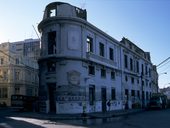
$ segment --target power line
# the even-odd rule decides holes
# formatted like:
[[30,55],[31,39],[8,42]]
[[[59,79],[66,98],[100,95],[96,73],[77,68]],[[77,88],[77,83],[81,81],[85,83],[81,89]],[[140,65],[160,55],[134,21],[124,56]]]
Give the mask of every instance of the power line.
[[156,65],[157,68],[170,59],[170,57],[168,57],[168,58],[161,62],[160,64]]

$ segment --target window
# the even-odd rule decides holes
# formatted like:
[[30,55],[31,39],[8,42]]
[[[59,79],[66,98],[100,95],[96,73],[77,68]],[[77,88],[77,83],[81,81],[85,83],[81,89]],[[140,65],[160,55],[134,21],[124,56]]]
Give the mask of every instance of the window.
[[149,67],[149,77],[151,77],[151,69]]
[[51,9],[50,12],[50,17],[52,17],[56,16],[56,9]]
[[139,63],[140,62],[136,61],[136,70],[138,74],[139,72]]
[[90,105],[94,105],[95,97],[95,86],[93,85],[92,84],[89,88],[89,101]]
[[0,88],[0,98],[8,98],[8,89],[6,88]]
[[112,48],[109,48],[109,58],[110,60],[114,60],[114,52]]
[[20,89],[21,88],[17,87],[15,89],[15,94],[20,94]]
[[134,59],[130,58],[130,70],[133,71],[133,60]]
[[131,77],[131,83],[134,84],[134,77]]
[[48,35],[48,54],[55,54],[56,52],[56,31],[51,31],[53,32],[49,32]]
[[104,57],[104,44],[100,43],[99,44],[99,50],[100,54],[99,52],[100,56],[102,56]]
[[137,94],[137,95],[140,100],[140,91],[138,89]]
[[0,62],[2,66],[4,63],[4,58],[1,58],[1,62]]
[[16,58],[16,64],[19,64],[19,60],[20,59]]
[[113,71],[111,71],[111,79],[113,79],[114,81],[115,77],[115,72]]
[[142,79],[142,86],[144,86],[144,81]]
[[48,68],[48,72],[55,72],[56,70],[56,63],[54,62],[48,62],[47,65]]
[[150,99],[149,98],[149,94],[150,93],[146,92],[146,100]]
[[89,70],[89,74],[91,75],[95,75],[95,67],[90,65],[88,68]]
[[87,52],[93,52],[93,38],[92,38],[88,36],[87,37]]
[[149,74],[148,73],[148,69],[146,65],[145,67],[145,75]]
[[127,55],[124,55],[124,64],[125,68],[128,68],[128,59]]
[[3,76],[4,80],[8,80],[8,76],[7,71],[3,71]]
[[20,80],[20,71],[15,71],[15,80]]
[[116,92],[115,88],[112,88],[111,91],[111,98],[112,100],[116,100]]
[[101,69],[101,77],[106,77],[106,70],[105,69]]
[[142,75],[144,75],[144,65],[142,63]]
[[128,80],[128,76],[126,74],[125,79],[126,83]]
[[131,90],[131,96],[135,97],[135,90]]
[[128,89],[125,89],[125,92],[126,100],[130,99],[129,98],[129,93]]

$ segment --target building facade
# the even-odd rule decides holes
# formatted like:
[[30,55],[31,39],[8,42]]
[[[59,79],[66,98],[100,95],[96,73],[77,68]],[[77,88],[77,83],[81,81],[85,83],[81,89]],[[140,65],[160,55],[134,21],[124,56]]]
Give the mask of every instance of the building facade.
[[146,52],[141,49],[129,40],[126,38],[122,38],[121,43],[121,54],[122,66],[121,64],[122,70],[122,91],[124,95],[123,100],[126,102],[127,108],[140,107],[146,107],[149,100],[152,95],[152,93],[156,93],[157,91],[157,81],[158,75],[156,71],[156,66],[153,65],[150,58],[150,53],[148,52]]
[[[94,26],[87,21],[87,11],[66,3],[58,2],[54,2],[46,6],[43,19],[38,26],[39,31],[41,34],[41,53],[39,61],[40,77],[39,75],[40,81],[39,95],[41,100],[40,111],[60,113],[70,113],[97,112],[121,109],[125,109],[125,103],[128,99],[124,97],[125,91],[129,96],[132,89],[136,96],[141,89],[141,87],[139,86],[132,88],[130,84],[125,85],[124,78],[127,74],[130,78],[131,72],[123,67],[123,59],[122,55],[126,54],[127,48],[123,44]],[[136,55],[140,64],[147,62],[147,74],[152,65],[150,61],[140,56]],[[145,91],[147,96],[151,95],[151,91]],[[143,78],[146,82],[150,81],[150,78]],[[136,73],[136,69],[135,68],[132,74],[140,75]],[[130,108],[132,103],[129,99],[128,104]],[[134,76],[134,80],[141,76]],[[132,51],[129,56],[134,56]],[[139,67],[139,72],[141,72],[141,67]],[[150,55],[144,52],[144,55]],[[108,105],[108,100],[111,104]]]
[[38,60],[38,59],[40,56],[40,40],[38,39],[26,39],[22,41],[12,42],[15,46],[16,48],[16,52],[21,55],[29,58],[33,60]]
[[11,105],[11,95],[16,94],[26,95],[33,96],[38,96],[39,79],[38,78],[38,64],[36,60],[33,60],[28,57],[24,56],[20,53],[18,53],[16,49],[16,45],[12,43],[6,42],[8,43],[1,43],[0,46],[0,104],[3,104],[9,106]]

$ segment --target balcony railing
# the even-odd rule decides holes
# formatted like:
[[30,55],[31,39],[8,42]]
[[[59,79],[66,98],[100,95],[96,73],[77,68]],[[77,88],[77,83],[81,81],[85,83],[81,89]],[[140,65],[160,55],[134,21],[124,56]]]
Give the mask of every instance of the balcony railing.
[[101,64],[107,65],[113,67],[117,67],[118,66],[116,61],[115,63],[113,60],[110,60],[101,56],[94,54],[90,52],[87,52],[86,55],[87,59],[94,61]]

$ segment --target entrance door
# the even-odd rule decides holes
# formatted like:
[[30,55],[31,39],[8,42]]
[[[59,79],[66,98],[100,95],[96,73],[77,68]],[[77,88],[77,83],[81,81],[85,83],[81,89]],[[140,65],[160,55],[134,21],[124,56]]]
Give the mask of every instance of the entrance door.
[[107,101],[106,96],[106,88],[101,88],[101,92],[102,106],[102,112],[106,112],[106,99]]
[[55,92],[56,94],[56,83],[50,83],[49,85],[48,83],[48,87],[49,101],[49,106],[50,110],[48,111],[52,112],[56,112],[56,100],[55,96],[56,98]]

